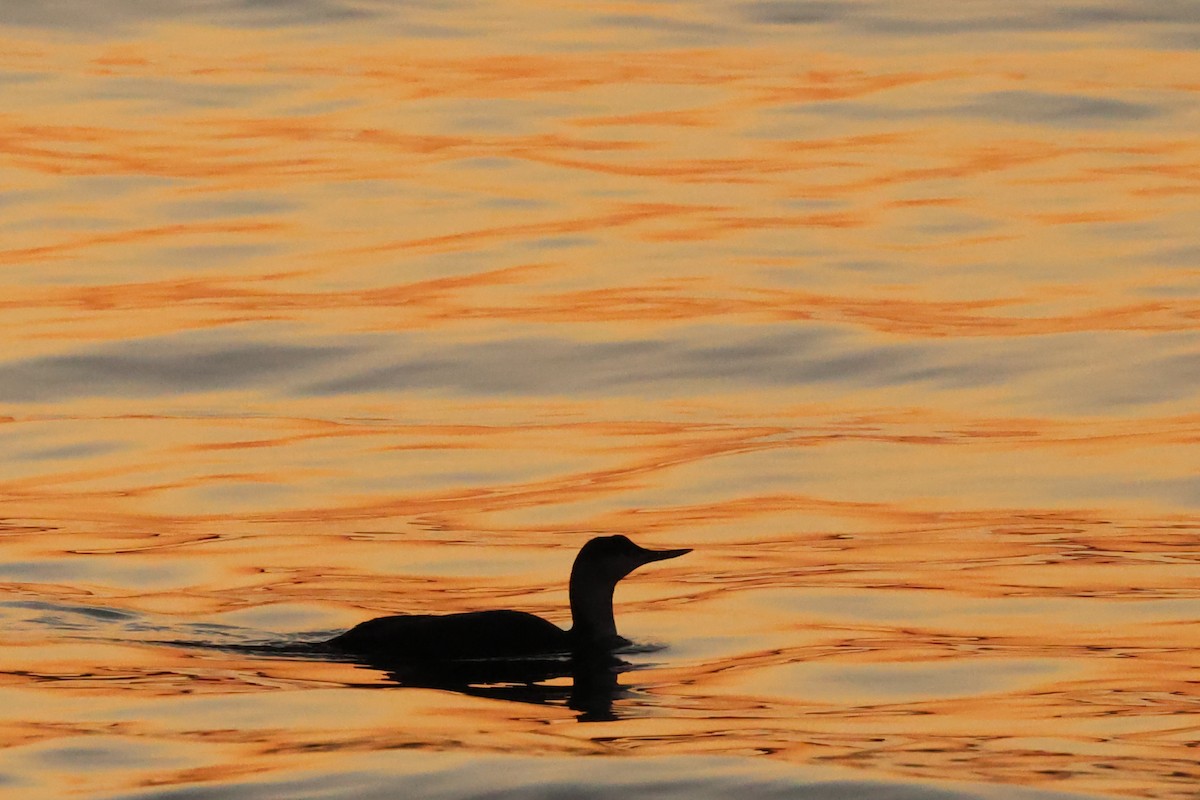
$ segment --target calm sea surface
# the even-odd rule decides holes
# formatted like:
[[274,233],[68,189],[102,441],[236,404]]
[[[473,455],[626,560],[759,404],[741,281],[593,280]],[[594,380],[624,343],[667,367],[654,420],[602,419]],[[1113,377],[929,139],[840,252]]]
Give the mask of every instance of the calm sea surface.
[[[1200,797],[1200,3],[1189,0],[511,2],[436,0],[4,0],[0,5],[0,700],[0,798],[192,798],[903,798]],[[591,536],[610,533],[694,553],[643,569],[617,589],[620,631],[642,645],[619,673],[412,677],[339,662],[279,657],[272,645],[314,641],[379,614],[517,607],[568,625],[566,578],[575,552]]]

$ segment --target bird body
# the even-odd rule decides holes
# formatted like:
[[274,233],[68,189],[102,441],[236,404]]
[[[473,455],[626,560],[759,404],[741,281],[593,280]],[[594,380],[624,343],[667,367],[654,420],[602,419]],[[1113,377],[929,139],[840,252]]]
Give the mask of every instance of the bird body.
[[350,652],[386,655],[399,659],[428,660],[451,660],[499,657],[506,658],[573,652],[570,634],[547,620],[529,613],[511,610],[493,610],[437,615],[398,615],[376,618],[360,624],[329,642],[332,647]]
[[618,581],[643,564],[681,556],[691,549],[655,551],[639,547],[626,537],[620,535],[594,538],[581,549],[572,567],[569,592],[574,625],[567,631],[536,615],[512,610],[479,611],[441,615],[397,615],[371,619],[328,641],[328,648],[373,659],[412,660],[453,660],[503,658],[524,658],[609,652],[630,642],[617,635],[612,606],[613,592]]

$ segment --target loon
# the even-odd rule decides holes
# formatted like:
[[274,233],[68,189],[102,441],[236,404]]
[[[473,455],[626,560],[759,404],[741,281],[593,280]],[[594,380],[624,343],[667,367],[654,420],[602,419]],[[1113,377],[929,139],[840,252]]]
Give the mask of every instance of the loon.
[[327,641],[328,648],[374,660],[443,660],[534,657],[561,654],[583,655],[607,653],[631,643],[618,635],[613,616],[613,593],[617,582],[644,564],[679,557],[692,549],[652,550],[640,547],[621,534],[594,538],[585,544],[576,557],[570,574],[569,593],[573,627],[567,631],[534,614],[511,610],[481,611],[440,615],[398,615],[371,619]]

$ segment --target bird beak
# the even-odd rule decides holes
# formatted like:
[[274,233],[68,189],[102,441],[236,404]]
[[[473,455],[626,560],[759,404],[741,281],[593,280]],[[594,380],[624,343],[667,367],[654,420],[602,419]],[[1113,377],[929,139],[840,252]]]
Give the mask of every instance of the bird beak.
[[652,550],[641,548],[642,563],[648,563],[675,558],[691,552],[692,548],[686,548],[666,550]]

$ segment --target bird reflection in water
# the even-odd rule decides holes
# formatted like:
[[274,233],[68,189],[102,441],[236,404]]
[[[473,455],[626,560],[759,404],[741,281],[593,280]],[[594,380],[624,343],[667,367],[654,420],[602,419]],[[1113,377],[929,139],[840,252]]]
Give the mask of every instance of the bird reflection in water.
[[592,654],[575,656],[438,661],[364,658],[355,662],[367,668],[383,671],[396,686],[449,691],[475,697],[539,705],[566,707],[579,713],[578,722],[613,721],[619,717],[614,710],[614,701],[630,693],[634,687],[621,685],[618,675],[640,668],[612,654]]

